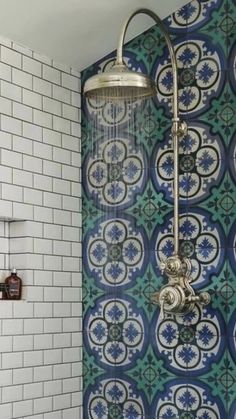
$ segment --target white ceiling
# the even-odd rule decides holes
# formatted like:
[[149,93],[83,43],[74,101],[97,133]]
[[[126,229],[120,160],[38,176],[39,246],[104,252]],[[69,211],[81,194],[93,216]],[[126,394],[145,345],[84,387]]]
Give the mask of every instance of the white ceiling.
[[[0,0],[0,35],[26,46],[49,57],[78,69],[82,70],[116,48],[117,40],[124,20],[131,12],[140,7],[147,7],[156,12],[162,19],[183,5],[189,2],[189,0],[67,0]],[[127,41],[155,23],[150,18],[144,15],[139,15],[131,22],[127,35]]]

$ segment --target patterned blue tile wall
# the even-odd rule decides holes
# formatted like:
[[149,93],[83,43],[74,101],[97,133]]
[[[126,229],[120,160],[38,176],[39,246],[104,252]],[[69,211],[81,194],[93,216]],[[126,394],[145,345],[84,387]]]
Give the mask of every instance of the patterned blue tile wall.
[[[169,315],[161,322],[159,308],[151,304],[150,295],[167,281],[160,273],[159,263],[173,252],[173,198],[172,194],[173,160],[170,130],[172,77],[167,49],[159,30],[155,26],[129,43],[125,50],[125,59],[130,67],[151,74],[158,82],[158,97],[136,105],[135,111],[129,103],[115,105],[108,102],[83,101],[83,214],[84,308],[84,417],[95,419],[178,419],[236,419],[236,297],[236,186],[235,97],[236,61],[235,57],[236,13],[236,0],[194,0],[164,20],[172,36],[178,61],[180,111],[188,126],[188,133],[180,142],[180,254],[191,258],[194,289],[210,290],[212,303],[201,311],[198,307],[186,315]],[[83,72],[83,80],[111,65],[115,57],[111,54]]]

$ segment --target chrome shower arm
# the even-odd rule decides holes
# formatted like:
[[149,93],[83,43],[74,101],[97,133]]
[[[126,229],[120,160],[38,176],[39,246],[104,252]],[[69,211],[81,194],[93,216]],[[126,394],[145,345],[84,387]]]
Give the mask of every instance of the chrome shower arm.
[[177,62],[175,54],[169,34],[165,26],[159,17],[151,10],[144,8],[140,8],[133,12],[124,24],[121,32],[118,44],[117,51],[116,64],[123,64],[123,50],[125,37],[129,23],[136,15],[141,14],[145,14],[151,17],[156,23],[161,30],[164,36],[169,52],[171,60],[173,76],[173,120],[179,120],[178,113],[178,94],[177,71]]
[[194,309],[196,303],[203,305],[209,304],[210,298],[209,294],[201,293],[197,295],[191,285],[191,265],[190,260],[179,255],[179,140],[187,131],[187,126],[185,122],[181,122],[179,118],[178,87],[177,61],[173,46],[168,32],[161,20],[153,11],[145,8],[140,8],[131,14],[124,24],[119,40],[117,51],[117,55],[115,63],[110,70],[104,73],[95,75],[87,80],[84,87],[84,93],[90,97],[112,100],[120,99],[125,100],[134,99],[142,99],[151,97],[157,94],[157,83],[145,74],[139,72],[131,71],[125,64],[123,60],[123,51],[124,41],[128,26],[133,17],[139,14],[146,14],[152,18],[160,29],[164,36],[169,52],[172,66],[173,88],[173,94],[172,107],[173,111],[171,135],[173,143],[174,177],[173,185],[174,207],[173,227],[174,239],[174,245],[173,254],[160,264],[161,271],[168,277],[168,284],[163,286],[160,291],[152,294],[151,299],[154,303],[160,306],[162,316],[164,311],[168,313],[183,313],[188,311]]
[[173,84],[173,114],[172,123],[173,121],[172,130],[173,143],[174,165],[174,183],[173,187],[174,193],[174,221],[173,225],[174,241],[174,254],[178,256],[179,250],[179,160],[179,138],[186,133],[186,124],[180,122],[179,117],[178,94],[178,85],[177,62],[176,57],[169,34],[165,26],[159,17],[151,10],[144,8],[140,8],[131,14],[124,24],[121,33],[118,44],[117,50],[116,65],[123,65],[123,51],[124,41],[128,26],[133,17],[139,14],[145,14],[151,17],[157,24],[164,36],[169,52],[172,66]]

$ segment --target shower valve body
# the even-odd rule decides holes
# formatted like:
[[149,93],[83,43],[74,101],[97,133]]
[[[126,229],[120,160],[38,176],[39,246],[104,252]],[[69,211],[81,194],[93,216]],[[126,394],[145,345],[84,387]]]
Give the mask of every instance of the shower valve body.
[[203,306],[208,304],[210,301],[210,295],[206,292],[202,292],[196,295],[194,290],[190,284],[191,280],[190,274],[191,270],[191,264],[188,258],[181,258],[177,255],[173,255],[167,259],[164,263],[161,263],[161,271],[167,275],[169,280],[168,284],[162,287],[160,291],[153,293],[151,299],[153,303],[160,306],[160,317],[164,318],[165,313],[185,313],[194,309],[196,303],[197,303]]

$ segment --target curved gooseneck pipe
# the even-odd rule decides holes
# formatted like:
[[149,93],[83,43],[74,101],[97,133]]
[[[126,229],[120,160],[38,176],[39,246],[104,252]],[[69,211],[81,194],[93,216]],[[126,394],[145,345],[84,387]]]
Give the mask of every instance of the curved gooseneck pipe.
[[176,313],[188,311],[193,309],[196,303],[203,305],[209,304],[210,298],[209,294],[205,292],[196,295],[190,284],[191,280],[190,276],[191,268],[191,262],[186,258],[179,257],[179,139],[187,133],[187,126],[185,122],[181,122],[179,118],[178,91],[178,77],[176,56],[173,48],[169,34],[161,20],[153,11],[145,8],[140,8],[132,13],[126,21],[122,29],[118,44],[116,61],[115,65],[121,66],[124,64],[123,59],[123,49],[124,41],[128,26],[131,20],[138,14],[146,14],[152,18],[160,29],[164,36],[169,52],[172,66],[173,88],[173,100],[172,104],[173,108],[172,128],[174,171],[173,191],[174,195],[174,219],[173,223],[174,243],[174,250],[173,255],[160,265],[162,270],[167,275],[169,280],[168,284],[162,287],[161,290],[152,295],[152,301],[160,306],[161,310],[160,314],[163,319],[165,311],[169,313]]
[[156,23],[161,30],[165,38],[166,43],[168,47],[169,52],[172,66],[173,82],[173,114],[172,123],[173,121],[172,130],[173,143],[174,165],[174,183],[173,187],[174,191],[174,222],[173,226],[174,238],[174,255],[179,255],[179,161],[178,163],[179,155],[179,137],[184,134],[186,130],[186,126],[184,124],[180,124],[178,104],[178,83],[177,62],[174,50],[171,41],[169,34],[166,29],[160,18],[152,11],[148,9],[144,8],[140,8],[133,12],[126,21],[123,26],[119,40],[117,50],[116,65],[123,65],[123,49],[125,37],[129,23],[136,15],[141,14],[145,14],[151,17]]
[[123,52],[125,36],[128,28],[129,24],[134,17],[139,14],[145,14],[151,17],[156,23],[161,30],[165,38],[166,44],[167,44],[170,55],[172,67],[173,77],[173,119],[179,120],[178,115],[178,90],[177,67],[177,62],[174,50],[171,41],[169,34],[165,26],[159,17],[152,11],[148,9],[144,8],[140,8],[131,14],[124,24],[122,29],[118,43],[116,60],[116,64],[123,64]]
[[[165,312],[170,313],[182,313],[193,309],[196,303],[203,305],[209,304],[210,298],[208,293],[202,292],[197,295],[190,284],[192,279],[190,278],[191,266],[189,259],[180,257],[179,252],[179,140],[187,131],[187,126],[185,122],[181,122],[179,118],[177,60],[168,32],[161,20],[153,11],[145,8],[140,8],[131,14],[124,24],[119,40],[116,60],[114,65],[112,71],[94,76],[86,81],[84,91],[88,96],[97,95],[99,91],[107,94],[113,92],[112,98],[119,97],[126,97],[130,93],[129,87],[139,88],[137,94],[133,97],[149,97],[156,92],[155,83],[145,75],[139,73],[135,73],[126,68],[123,61],[123,49],[124,41],[127,29],[130,22],[137,14],[146,14],[152,18],[160,29],[164,36],[169,50],[172,65],[173,85],[173,110],[172,127],[174,171],[174,180],[173,184],[174,200],[174,219],[173,223],[174,243],[174,249],[173,254],[160,264],[161,270],[168,276],[168,284],[163,286],[159,291],[153,293],[151,297],[152,301],[160,306],[162,318]],[[123,95],[119,96],[117,91],[121,87]],[[140,93],[143,88],[145,94]],[[115,91],[111,89],[115,87]]]

